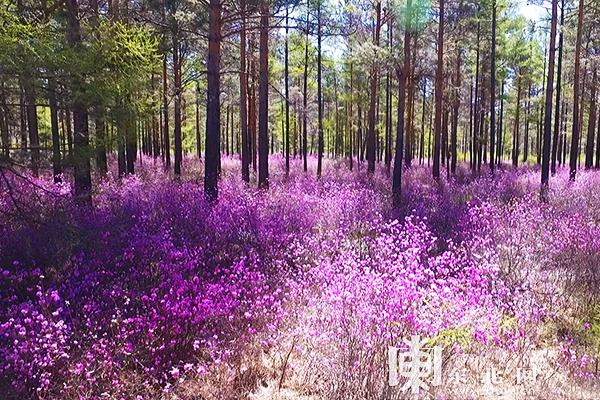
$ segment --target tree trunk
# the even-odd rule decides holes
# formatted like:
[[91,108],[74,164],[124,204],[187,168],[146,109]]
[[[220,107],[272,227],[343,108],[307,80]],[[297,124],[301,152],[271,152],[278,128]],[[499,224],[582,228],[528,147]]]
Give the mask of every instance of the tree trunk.
[[49,79],[49,85],[48,89],[49,94],[48,97],[50,109],[51,130],[52,144],[52,153],[53,175],[54,182],[58,183],[62,182],[61,176],[62,172],[59,129],[58,112],[58,107],[56,99],[56,83],[55,79],[52,75]]
[[[376,152],[376,136],[375,132],[376,118],[376,111],[378,92],[378,68],[375,62],[371,68],[370,77],[370,101],[368,113],[368,128],[366,142],[366,156],[368,163],[368,172],[373,174],[375,170]],[[381,3],[377,0],[375,7],[376,20],[373,35],[373,44],[378,47],[379,45],[381,18]]]
[[460,48],[457,47],[456,62],[456,66],[454,86],[453,118],[450,142],[450,170],[452,174],[456,174],[457,160],[457,140],[458,124],[460,104],[460,97],[461,75],[460,71],[461,63],[461,53]]
[[96,165],[100,174],[105,174],[108,169],[107,162],[106,145],[106,141],[105,132],[106,128],[104,116],[104,107],[97,107],[96,111],[98,114],[95,119],[96,152]]
[[563,47],[563,35],[565,11],[565,1],[561,0],[561,16],[560,25],[561,27],[559,35],[559,47],[557,71],[556,92],[556,97],[554,121],[554,128],[552,146],[551,169],[551,174],[556,175],[556,169],[559,137],[560,123],[561,88],[562,69]]
[[445,0],[440,0],[439,21],[437,45],[437,58],[436,77],[435,100],[435,131],[433,157],[433,177],[437,179],[440,177],[440,153],[442,130],[442,126],[443,74],[443,54],[444,32],[444,4]]
[[0,92],[2,95],[0,98],[1,102],[0,107],[0,130],[2,139],[3,149],[3,154],[7,161],[10,157],[10,150],[11,142],[10,144],[9,123],[9,113],[8,108],[6,104],[6,99],[4,96],[4,82],[2,82],[2,92]]
[[353,115],[353,95],[354,89],[353,68],[353,64],[350,60],[350,96],[348,110],[348,121],[347,121],[349,141],[349,168],[351,172],[353,169],[353,163],[355,140],[354,141],[355,133],[354,135]]
[[137,151],[136,150],[137,144],[137,140],[136,119],[131,109],[130,111],[130,102],[126,99],[126,107],[125,130],[125,139],[126,161],[126,169],[128,174],[135,174],[135,164]]
[[419,160],[419,164],[423,164],[424,160],[425,132],[425,123],[426,101],[426,94],[427,82],[425,78],[423,88],[422,110],[421,111],[421,130],[420,141]]
[[505,86],[505,80],[503,80],[501,87],[501,97],[500,112],[500,116],[498,125],[498,129],[497,162],[499,169],[501,165],[502,156],[504,151],[504,132],[503,128],[504,114],[504,104],[505,98],[504,100]]
[[480,42],[481,26],[478,22],[477,31],[476,63],[475,76],[474,103],[473,108],[473,119],[472,142],[472,154],[471,167],[472,171],[475,171],[477,167],[477,162],[479,154],[479,129],[480,107],[480,93],[479,89],[480,77]]
[[516,104],[515,117],[513,139],[513,144],[512,161],[514,168],[518,167],[518,163],[520,148],[520,108],[522,88],[522,78],[518,70],[517,77],[517,100]]
[[163,148],[164,159],[165,165],[167,169],[169,168],[171,163],[170,154],[170,148],[169,125],[169,112],[168,93],[167,70],[167,59],[166,54],[163,58],[163,121],[164,125],[163,132],[164,139]]
[[323,124],[323,106],[322,83],[322,43],[321,20],[321,1],[318,1],[317,6],[317,92],[318,114],[318,148],[317,177],[320,177],[322,172],[322,161],[324,149]]
[[40,148],[39,138],[38,122],[35,91],[32,82],[32,78],[29,76],[25,76],[23,80],[23,84],[26,108],[27,127],[29,138],[29,144],[31,151],[31,160],[32,172],[34,176],[39,176],[39,170]]
[[497,10],[496,5],[496,1],[494,0],[492,4],[492,37],[491,50],[490,93],[490,123],[489,127],[490,131],[489,139],[490,137],[489,145],[490,157],[489,162],[491,173],[494,174],[495,168],[495,159],[494,155],[495,147],[496,113],[496,24],[497,26],[496,18]]
[[599,114],[598,120],[598,124],[597,129],[598,127],[596,142],[596,152],[595,167],[596,169],[600,168],[600,116]]
[[205,140],[205,166],[204,189],[207,199],[212,202],[216,201],[218,194],[218,184],[217,186],[220,157],[220,72],[222,13],[222,7],[221,0],[210,0],[209,5],[209,38],[207,68],[207,102]]
[[527,100],[525,112],[526,112],[525,122],[524,143],[524,150],[522,162],[525,163],[527,162],[529,154],[529,122],[531,102],[531,79],[528,84],[527,95]]
[[[89,144],[88,117],[86,107],[83,101],[85,89],[84,83],[78,76],[72,79],[72,89],[74,93],[73,111],[74,157],[74,186],[75,196],[80,203],[85,204],[91,204],[91,181],[90,158]],[[70,45],[76,48],[80,46],[82,41],[79,19],[79,5],[77,0],[67,0],[66,2],[68,25],[68,40]]]
[[303,119],[302,126],[303,131],[302,136],[303,160],[303,168],[304,172],[307,172],[307,157],[308,151],[307,128],[307,103],[308,91],[307,87],[308,71],[308,54],[309,32],[309,25],[310,7],[309,0],[307,0],[307,21],[305,43],[304,68],[303,81],[303,111],[302,115]]
[[[403,66],[398,72],[398,92],[397,115],[397,131],[395,147],[392,189],[393,201],[393,207],[398,208],[401,204],[401,187],[403,160],[404,132],[405,128],[404,124],[405,120],[406,84],[408,76],[410,72],[411,40],[409,27],[405,25],[404,36],[404,55]],[[411,8],[411,0],[407,0],[407,9]]]
[[202,143],[200,123],[200,91],[199,84],[200,83],[196,82],[195,99],[195,114],[196,146],[196,150],[198,159],[202,159]]
[[240,48],[240,108],[241,142],[242,140],[241,148],[242,178],[244,182],[249,183],[250,156],[250,152],[248,132],[248,128],[247,103],[248,95],[247,91],[248,87],[248,82],[246,62],[246,5],[245,0],[241,0],[240,4],[241,10]]
[[585,156],[585,168],[588,169],[592,168],[593,164],[594,148],[595,131],[596,117],[596,94],[597,74],[597,70],[594,66],[593,75],[590,96],[590,106],[588,122],[588,128],[586,145]]
[[259,188],[268,188],[269,183],[268,158],[269,154],[268,141],[268,64],[269,49],[268,44],[269,20],[269,4],[264,0],[260,3],[260,37],[259,60],[260,64],[259,83],[259,121],[258,144],[259,171],[258,184]]
[[551,138],[552,107],[555,57],[556,50],[555,46],[557,26],[557,7],[558,0],[552,0],[552,10],[551,25],[549,47],[548,76],[546,84],[545,112],[544,119],[544,132],[543,137],[542,160],[541,187],[541,192],[542,200],[546,200],[549,187]]
[[285,91],[285,147],[286,169],[286,177],[289,173],[290,165],[290,113],[289,90],[289,47],[288,43],[289,29],[289,10],[290,9],[286,8],[286,26],[285,33],[286,31],[285,46],[285,65],[284,69]]
[[[391,114],[392,110],[392,96],[390,87],[391,83],[391,78],[389,70],[386,75],[386,89],[385,93],[386,97],[385,108],[385,144],[384,153],[385,151],[384,161],[387,173],[389,174],[391,165],[391,146],[392,118]],[[388,45],[390,50],[392,47],[392,28],[393,30],[392,20],[390,19],[388,26]]]
[[174,172],[176,176],[181,175],[182,151],[182,129],[181,106],[182,89],[181,76],[181,61],[180,56],[179,33],[177,27],[173,33],[173,46],[172,50],[173,54],[174,90],[174,151]]

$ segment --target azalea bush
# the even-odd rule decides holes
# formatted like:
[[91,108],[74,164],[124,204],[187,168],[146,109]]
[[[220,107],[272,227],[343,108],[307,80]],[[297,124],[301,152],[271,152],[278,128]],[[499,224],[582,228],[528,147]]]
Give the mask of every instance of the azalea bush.
[[292,172],[286,178],[282,159],[273,156],[270,189],[263,191],[248,187],[239,179],[239,161],[225,158],[218,203],[207,203],[200,183],[202,164],[192,164],[190,174],[177,182],[146,158],[137,175],[125,178],[99,177],[92,208],[78,206],[72,199],[69,182],[56,186],[49,179],[7,174],[0,196],[0,392],[7,398],[153,398],[166,397],[243,398],[265,386],[289,387],[327,399],[376,398],[386,392],[386,349],[415,333],[443,346],[449,354],[494,349],[515,353],[544,346],[560,349],[559,362],[568,367],[574,379],[593,379],[598,353],[598,317],[600,277],[600,179],[593,173],[582,173],[575,184],[568,183],[568,171],[561,171],[553,180],[549,202],[539,201],[536,170],[506,171],[474,177],[462,169],[452,180],[433,181],[427,168],[416,166],[404,174],[403,207],[392,211],[386,171],[370,176],[363,171],[349,172],[341,162],[328,162],[321,180],[302,172],[300,163],[292,162]]

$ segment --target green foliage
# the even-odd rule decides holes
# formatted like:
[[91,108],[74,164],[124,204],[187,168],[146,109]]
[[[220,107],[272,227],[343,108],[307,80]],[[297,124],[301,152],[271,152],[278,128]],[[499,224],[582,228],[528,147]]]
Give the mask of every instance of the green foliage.
[[394,0],[392,5],[394,13],[402,29],[406,28],[412,32],[419,32],[425,29],[430,20],[429,14],[432,7],[430,0]]

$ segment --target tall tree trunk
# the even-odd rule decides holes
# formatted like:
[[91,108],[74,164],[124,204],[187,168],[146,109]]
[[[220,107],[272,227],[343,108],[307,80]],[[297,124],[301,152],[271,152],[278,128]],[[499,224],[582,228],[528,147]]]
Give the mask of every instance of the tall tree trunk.
[[[385,151],[384,161],[387,173],[389,174],[391,165],[391,146],[392,118],[391,114],[392,110],[392,97],[390,85],[391,85],[391,75],[389,70],[386,75],[386,86],[385,93],[386,97],[385,104],[385,144],[384,153]],[[392,47],[392,33],[393,27],[391,18],[388,24],[388,45],[390,50]]]
[[[484,137],[485,131],[485,107],[486,103],[485,92],[484,87],[481,88],[480,101],[479,115],[478,122],[479,120],[478,133],[478,137],[477,160],[476,169],[478,173],[481,171],[481,167],[482,163],[483,155],[486,154],[485,149],[486,138]],[[483,79],[483,73],[482,75],[482,81]]]
[[[83,101],[85,89],[83,80],[76,76],[72,81],[72,89],[74,93],[73,111],[74,131],[74,182],[75,196],[80,203],[85,204],[91,204],[91,177],[88,122],[88,117],[86,106]],[[79,7],[78,0],[67,0],[66,3],[68,26],[68,39],[69,43],[72,47],[77,48],[81,45],[82,40],[79,19]]]
[[522,162],[525,163],[527,162],[529,154],[529,129],[530,123],[529,123],[531,103],[531,88],[532,84],[530,79],[529,82],[527,92],[527,100],[525,112],[526,112],[525,121],[524,144],[524,150]]
[[547,193],[549,188],[551,137],[552,107],[555,57],[556,49],[555,47],[557,26],[557,16],[558,0],[552,0],[552,10],[549,49],[548,74],[547,81],[545,104],[544,129],[542,155],[541,191],[542,200],[547,200]]
[[440,154],[442,130],[443,82],[443,53],[444,31],[444,4],[445,0],[439,0],[439,4],[440,8],[439,13],[439,21],[437,45],[437,58],[436,77],[435,100],[435,130],[433,162],[433,177],[437,179],[440,177]]
[[10,142],[9,121],[9,117],[10,113],[6,104],[6,98],[4,94],[4,81],[0,84],[2,85],[0,93],[0,130],[2,139],[3,149],[3,154],[6,159],[10,159],[10,148],[11,144]]
[[474,107],[475,109],[474,102],[474,92],[473,77],[471,77],[470,87],[469,110],[469,131],[468,129],[469,137],[469,155],[470,169],[473,170],[474,168],[474,121]]
[[520,150],[520,111],[522,88],[522,77],[519,70],[517,74],[517,99],[515,113],[515,117],[513,139],[513,144],[512,161],[514,168],[518,167],[518,162]]
[[456,64],[456,68],[454,80],[454,92],[453,117],[450,144],[450,170],[452,174],[456,174],[457,160],[457,142],[458,124],[460,104],[460,96],[461,76],[461,52],[459,47],[457,45]]
[[[375,169],[376,153],[376,135],[375,131],[376,125],[376,110],[378,94],[378,68],[376,63],[374,63],[370,72],[370,101],[368,113],[368,128],[366,142],[366,156],[368,163],[368,173],[374,173]],[[379,44],[381,21],[381,2],[376,0],[375,7],[376,20],[373,35],[373,44],[378,47]]]
[[290,165],[290,113],[289,90],[289,47],[288,43],[289,29],[289,8],[286,8],[286,24],[285,53],[285,64],[284,69],[285,91],[285,147],[286,169],[286,177],[289,173]]
[[588,122],[588,128],[586,145],[585,156],[585,168],[588,169],[592,168],[593,164],[594,148],[595,131],[596,117],[596,96],[597,74],[597,70],[594,66],[590,97],[590,106]]
[[38,122],[35,92],[31,77],[26,75],[23,80],[23,85],[26,108],[27,127],[29,138],[29,144],[31,151],[31,162],[32,172],[34,176],[39,176],[40,147],[38,126]]
[[323,105],[322,82],[322,43],[321,20],[321,1],[317,1],[317,92],[318,114],[318,145],[317,177],[320,177],[322,172],[322,161],[324,149],[323,124]]
[[117,105],[118,110],[117,121],[117,146],[118,168],[118,176],[120,177],[125,175],[127,171],[126,150],[125,152],[126,144],[126,140],[125,140],[127,132],[126,112],[123,103],[124,102],[119,98]]
[[596,152],[595,167],[596,169],[600,168],[600,112],[599,115],[598,120],[598,124],[597,129],[598,127],[596,142]]
[[169,118],[168,86],[167,75],[167,58],[166,53],[163,58],[163,92],[162,90],[163,97],[163,120],[164,126],[163,131],[164,141],[163,146],[164,146],[163,150],[165,165],[168,170],[171,164],[170,151]]
[[[408,167],[410,167],[412,163],[414,142],[415,142],[412,129],[413,123],[414,99],[414,85],[412,72],[414,65],[409,61],[410,68],[406,73],[406,88],[407,94],[406,116],[404,144],[404,164]],[[408,46],[411,53],[408,57],[412,57],[413,48],[409,42]],[[390,104],[392,99],[390,93]],[[412,40],[412,36],[411,34],[410,40]]]
[[20,93],[19,102],[20,100],[19,109],[19,119],[20,123],[19,127],[20,135],[20,146],[22,153],[26,153],[28,146],[27,118],[26,103],[25,96],[23,90],[23,86],[24,85],[20,84]]
[[505,80],[503,80],[501,87],[501,97],[500,112],[500,116],[498,125],[498,129],[497,162],[498,167],[500,168],[503,154],[504,150],[504,132],[503,128],[504,116],[504,106]]
[[472,147],[472,154],[471,167],[472,171],[475,171],[477,167],[477,163],[479,152],[479,129],[480,107],[480,92],[479,88],[480,78],[480,45],[481,27],[480,22],[478,22],[477,31],[476,63],[475,80],[473,115]]
[[126,102],[125,134],[126,165],[126,169],[128,174],[135,174],[135,164],[137,153],[137,139],[136,120],[135,116],[133,112],[130,108],[131,103],[130,103],[129,98]]
[[48,96],[50,111],[52,146],[53,179],[55,183],[59,183],[62,181],[61,177],[62,171],[60,147],[59,125],[58,116],[58,107],[56,99],[56,84],[55,77],[51,76],[49,79]]
[[567,108],[565,101],[563,97],[561,106],[560,127],[559,131],[558,150],[557,159],[558,165],[564,165],[564,151],[566,136],[565,138],[566,128],[565,130],[566,121],[567,115],[566,117],[567,112],[566,108]]
[[426,94],[427,83],[426,78],[424,78],[423,89],[422,109],[421,112],[421,130],[420,141],[419,160],[419,164],[423,164],[424,160],[425,132],[425,123],[426,101]]
[[496,113],[496,26],[497,24],[496,19],[497,9],[495,0],[492,1],[492,37],[491,50],[490,93],[490,123],[489,127],[490,131],[489,139],[490,137],[489,145],[490,157],[489,161],[491,173],[494,174],[495,168],[495,159],[494,155],[495,147]]
[[[404,127],[405,117],[406,84],[410,71],[411,43],[410,30],[408,26],[405,26],[404,33],[404,55],[403,66],[398,72],[398,92],[397,115],[397,133],[396,138],[394,160],[393,179],[392,184],[393,206],[397,209],[401,204],[401,188],[403,161],[404,132],[405,126]],[[410,10],[411,4],[411,0],[407,0],[407,9]]]
[[106,148],[106,138],[105,134],[106,128],[104,116],[104,108],[99,106],[96,109],[97,114],[95,118],[95,126],[96,148],[96,165],[100,174],[104,174],[108,171]]
[[560,25],[561,27],[559,35],[559,47],[557,71],[556,92],[556,97],[554,121],[554,128],[552,145],[551,168],[551,174],[556,175],[556,169],[558,148],[560,124],[561,87],[562,71],[563,45],[563,35],[565,11],[565,1],[561,0],[561,16]]
[[240,48],[240,108],[241,142],[242,140],[241,148],[242,178],[244,182],[249,183],[250,157],[250,150],[248,132],[247,100],[248,98],[248,82],[246,62],[247,53],[246,52],[246,4],[245,0],[241,0],[240,4],[241,10]]
[[172,47],[174,82],[174,161],[174,172],[176,176],[181,175],[182,151],[182,135],[181,100],[182,96],[181,69],[182,65],[180,57],[179,30],[176,27],[173,33],[172,31],[173,49]]
[[249,75],[252,79],[252,83],[249,87],[249,104],[248,106],[249,134],[251,153],[251,160],[253,171],[257,173],[257,120],[256,97],[256,76],[255,61],[253,58],[250,63],[250,71]]
[[206,137],[205,150],[205,166],[204,189],[206,197],[210,201],[216,201],[218,194],[218,183],[217,185],[220,159],[220,104],[219,100],[220,90],[220,71],[222,15],[222,5],[221,0],[210,0],[209,5],[209,38],[207,68],[207,99],[206,122],[205,139]]
[[260,7],[260,38],[259,59],[260,63],[259,90],[259,121],[258,144],[259,169],[258,186],[261,188],[267,188],[269,184],[268,158],[269,154],[268,141],[268,64],[269,49],[268,44],[269,20],[269,6],[266,0],[262,0]]
[[195,99],[195,112],[196,148],[197,156],[200,160],[202,157],[202,140],[201,136],[200,117],[200,93],[199,82],[196,82]]
[[231,107],[232,106],[228,105],[225,107],[226,113],[226,118],[224,132],[223,138],[225,143],[225,153],[228,157],[230,154],[229,140],[230,120],[230,113]]
[[348,121],[347,121],[349,141],[349,168],[351,172],[353,169],[353,163],[355,140],[354,141],[355,136],[354,131],[353,106],[354,84],[353,64],[350,60],[350,96],[348,108]]
[[307,106],[308,88],[307,84],[308,76],[308,55],[309,33],[310,2],[307,0],[307,20],[305,42],[304,67],[303,82],[303,111],[302,115],[303,119],[302,126],[303,131],[302,136],[303,160],[303,168],[304,172],[307,172],[307,157],[308,151],[307,128]]

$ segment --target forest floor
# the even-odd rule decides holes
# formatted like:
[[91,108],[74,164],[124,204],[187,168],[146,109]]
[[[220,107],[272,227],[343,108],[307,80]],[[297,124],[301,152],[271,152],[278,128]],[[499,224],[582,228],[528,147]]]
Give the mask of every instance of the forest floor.
[[[402,208],[391,210],[389,175],[381,168],[371,177],[364,166],[351,172],[343,161],[326,161],[322,179],[315,179],[315,160],[309,159],[309,172],[303,174],[301,161],[295,159],[286,178],[283,158],[271,157],[269,190],[248,189],[240,179],[239,159],[224,157],[217,204],[205,202],[202,187],[202,164],[188,158],[184,164],[186,174],[177,181],[149,158],[144,158],[132,177],[114,179],[114,161],[108,178],[95,177],[93,208],[79,207],[72,201],[70,182],[55,186],[50,179],[6,174],[0,192],[0,388],[6,399],[42,398],[63,399],[96,398],[141,399],[389,399],[412,398],[403,373],[419,364],[427,388],[420,388],[421,399],[596,399],[600,390],[600,172],[580,172],[575,183],[568,182],[568,171],[561,169],[552,180],[548,202],[539,199],[539,172],[536,168],[502,169],[494,175],[472,176],[462,165],[456,177],[434,181],[428,167],[416,165],[404,172]],[[418,354],[404,342],[418,334]]]

